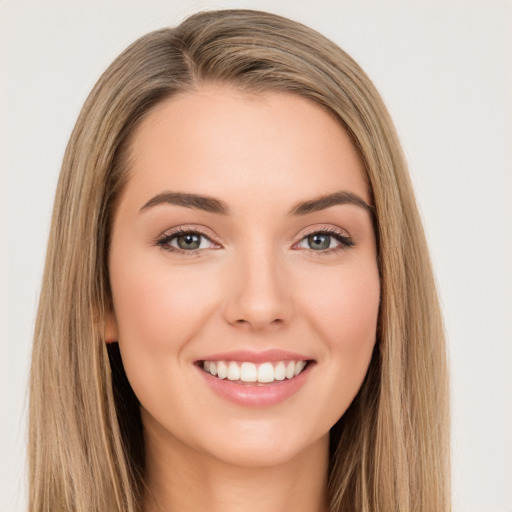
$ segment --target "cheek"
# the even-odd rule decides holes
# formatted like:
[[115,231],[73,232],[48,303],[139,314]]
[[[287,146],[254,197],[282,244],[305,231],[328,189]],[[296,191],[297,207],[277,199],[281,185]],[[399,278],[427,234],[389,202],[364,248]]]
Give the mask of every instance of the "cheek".
[[376,327],[380,298],[380,286],[377,266],[375,264],[362,266],[354,269],[341,269],[326,276],[320,281],[317,276],[315,285],[310,287],[309,303],[314,312],[317,329],[324,333],[325,340],[329,340],[329,346],[335,349],[343,346],[356,349],[368,341],[373,342],[375,339]]
[[[164,264],[152,265],[141,258],[132,257],[129,261],[115,265],[111,274],[111,281],[115,314],[117,319],[120,349],[126,374],[135,393],[142,403],[152,403],[163,383],[169,381],[169,375],[176,375],[182,372],[186,359],[180,356],[186,352],[189,341],[195,338],[212,308],[212,282],[199,281],[183,268],[172,268]],[[173,385],[178,392],[183,383],[175,381]]]
[[311,321],[323,344],[325,358],[328,367],[325,372],[329,374],[333,393],[340,398],[342,409],[347,406],[358,390],[366,374],[375,343],[380,300],[380,283],[376,262],[347,270],[341,268],[320,280],[317,275],[316,285],[309,288],[315,292],[310,293],[308,301]]
[[154,348],[165,348],[174,340],[182,340],[187,337],[187,333],[193,326],[198,327],[198,314],[204,304],[208,302],[208,282],[199,283],[191,277],[189,273],[170,268],[162,272],[161,266],[155,267],[138,265],[133,261],[123,268],[117,267],[115,274],[111,276],[115,312],[119,328],[119,336],[122,343],[129,340],[144,345],[150,345]]
[[[133,255],[129,261],[121,262],[118,258],[112,267],[111,280],[114,308],[118,327],[119,345],[125,370],[129,381],[136,395],[141,403],[152,410],[161,393],[163,383],[168,383],[170,376],[181,374],[188,358],[179,356],[186,352],[189,342],[194,339],[212,310],[215,283],[196,278],[186,269],[159,264],[151,266],[151,261]],[[178,379],[171,379],[175,397],[187,391],[185,384]]]

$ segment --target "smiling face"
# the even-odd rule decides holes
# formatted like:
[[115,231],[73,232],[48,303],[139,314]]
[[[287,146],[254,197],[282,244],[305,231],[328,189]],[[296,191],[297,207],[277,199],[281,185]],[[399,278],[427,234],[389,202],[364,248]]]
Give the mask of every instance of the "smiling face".
[[251,95],[227,87],[207,86],[194,93],[181,94],[153,108],[134,134],[130,149],[130,178],[120,197],[114,219],[109,265],[114,312],[108,326],[112,337],[118,339],[126,374],[140,403],[147,443],[154,446],[165,443],[235,464],[273,465],[289,460],[312,446],[327,447],[329,430],[343,414],[361,386],[369,364],[375,341],[380,291],[375,242],[367,188],[361,162],[340,125],[318,105],[291,93],[275,92]]

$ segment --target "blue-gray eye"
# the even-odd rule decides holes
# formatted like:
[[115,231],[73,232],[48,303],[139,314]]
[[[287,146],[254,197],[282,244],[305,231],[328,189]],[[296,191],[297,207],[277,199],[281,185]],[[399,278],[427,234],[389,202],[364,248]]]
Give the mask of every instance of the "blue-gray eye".
[[317,233],[309,236],[307,238],[310,249],[320,250],[324,250],[329,248],[331,243],[331,236],[326,234]]
[[298,246],[305,249],[309,249],[315,251],[326,251],[330,252],[331,250],[340,249],[351,247],[355,244],[350,237],[339,232],[323,231],[319,231],[306,236],[299,242]]
[[210,249],[216,245],[205,235],[197,231],[187,230],[179,230],[165,235],[157,241],[157,245],[169,251],[173,251],[192,252],[199,249]]
[[201,244],[201,240],[202,236],[194,233],[186,233],[188,234],[183,234],[176,237],[177,246],[183,250],[191,250],[198,249]]

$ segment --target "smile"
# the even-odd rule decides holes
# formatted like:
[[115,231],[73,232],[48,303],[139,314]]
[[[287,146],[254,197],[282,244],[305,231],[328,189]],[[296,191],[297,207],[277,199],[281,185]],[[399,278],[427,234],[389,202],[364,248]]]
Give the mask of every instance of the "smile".
[[295,360],[266,362],[259,364],[251,362],[225,361],[221,360],[219,361],[201,361],[200,366],[204,371],[219,379],[226,379],[230,381],[242,383],[251,383],[268,384],[277,381],[282,381],[296,377],[306,368],[307,361],[303,360],[293,361]]
[[271,349],[256,353],[251,351],[243,350],[212,354],[207,357],[196,360],[193,364],[197,369],[199,376],[211,391],[220,398],[243,407],[267,407],[276,405],[289,399],[301,390],[311,378],[312,373],[317,365],[317,361],[303,354],[275,349]]

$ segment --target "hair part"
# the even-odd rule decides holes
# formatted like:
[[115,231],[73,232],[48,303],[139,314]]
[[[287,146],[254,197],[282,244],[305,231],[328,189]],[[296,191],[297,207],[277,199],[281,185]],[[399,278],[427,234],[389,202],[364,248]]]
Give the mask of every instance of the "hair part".
[[56,195],[34,340],[30,389],[29,440],[29,511],[36,512],[63,510],[82,512],[141,512],[145,490],[144,444],[139,404],[127,380],[116,344],[105,344],[104,322],[112,307],[108,270],[110,233],[117,200],[130,174],[130,139],[139,123],[157,104],[182,92],[193,92],[208,83],[226,84],[247,92],[286,91],[310,99],[334,116],[350,137],[364,165],[374,209],[381,289],[381,299],[376,346],[365,381],[349,409],[332,429],[329,486],[330,511],[449,511],[450,503],[447,364],[441,316],[426,242],[401,147],[389,115],[371,80],[347,54],[323,36],[300,24],[269,13],[245,10],[225,10],[195,14],[176,27],[159,30],[142,37],[125,50],[103,74],[86,101],[67,146]]

